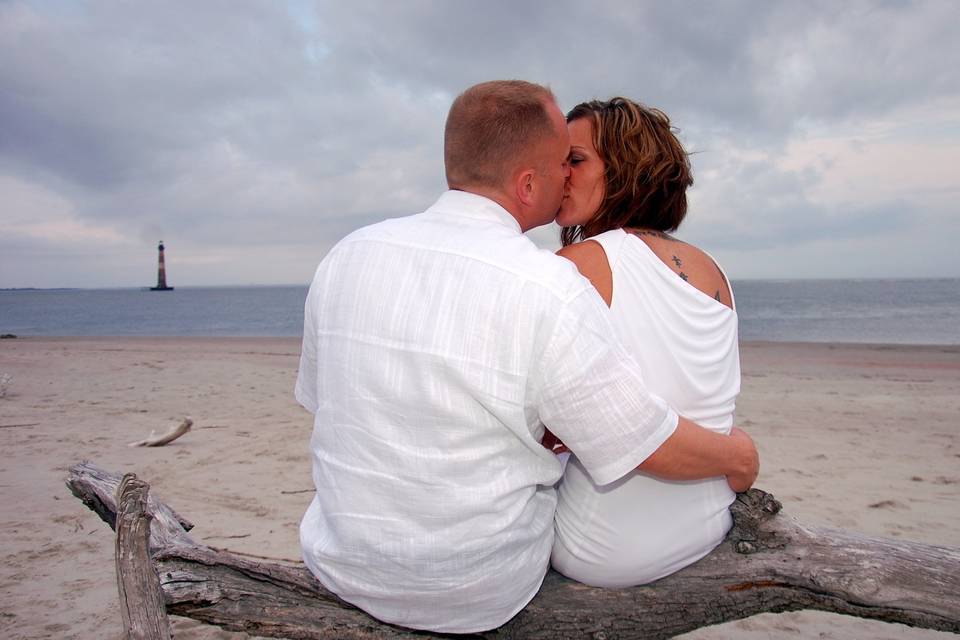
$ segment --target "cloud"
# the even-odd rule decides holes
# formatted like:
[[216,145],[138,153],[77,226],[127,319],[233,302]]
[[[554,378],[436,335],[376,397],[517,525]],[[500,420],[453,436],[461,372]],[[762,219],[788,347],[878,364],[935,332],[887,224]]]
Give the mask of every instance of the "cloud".
[[[32,277],[54,285],[67,269],[90,268],[105,285],[120,281],[110,266],[151,250],[159,235],[190,260],[181,274],[199,284],[247,281],[299,282],[331,243],[355,228],[376,220],[421,210],[443,189],[442,124],[452,98],[472,82],[516,76],[551,85],[565,108],[585,99],[623,94],[667,110],[695,155],[696,182],[688,230],[693,240],[728,251],[814,246],[825,239],[892,238],[936,224],[941,235],[960,234],[949,214],[958,186],[952,171],[960,146],[960,44],[952,33],[960,8],[955,2],[758,2],[693,3],[579,2],[340,2],[221,0],[199,3],[32,2],[12,0],[0,5],[0,197],[0,225],[16,232],[0,241],[0,249],[26,262],[42,243],[47,257],[30,272],[0,257],[0,286],[21,286]],[[81,237],[111,254],[74,253]],[[244,262],[254,255],[272,266],[255,273]],[[541,243],[552,244],[555,229],[535,233]]]
[[[685,229],[691,240],[711,248],[735,265],[734,274],[757,277],[764,272],[742,257],[765,254],[756,264],[776,265],[778,276],[833,277],[888,277],[897,275],[940,276],[960,273],[960,258],[946,246],[960,237],[960,223],[955,214],[960,184],[951,174],[960,158],[960,141],[956,134],[960,119],[957,98],[933,97],[862,117],[854,122],[842,118],[833,123],[800,127],[777,146],[756,146],[729,138],[693,156],[697,185],[692,192],[692,212]],[[926,268],[918,256],[927,256]]]
[[21,242],[42,245],[78,244],[92,242],[103,244],[122,244],[125,240],[116,230],[108,226],[93,225],[79,219],[71,202],[39,185],[29,183],[10,177],[0,176],[0,193],[4,194],[5,215],[0,221],[0,236],[4,237],[7,244]]

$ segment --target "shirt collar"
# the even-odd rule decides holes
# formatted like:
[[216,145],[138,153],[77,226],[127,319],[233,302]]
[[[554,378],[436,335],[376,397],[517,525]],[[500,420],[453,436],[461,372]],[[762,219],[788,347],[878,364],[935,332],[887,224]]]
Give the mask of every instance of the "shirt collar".
[[448,190],[428,209],[426,213],[440,213],[447,215],[466,217],[488,221],[515,229],[518,233],[522,230],[519,222],[505,209],[501,205],[486,197],[465,191],[453,190]]

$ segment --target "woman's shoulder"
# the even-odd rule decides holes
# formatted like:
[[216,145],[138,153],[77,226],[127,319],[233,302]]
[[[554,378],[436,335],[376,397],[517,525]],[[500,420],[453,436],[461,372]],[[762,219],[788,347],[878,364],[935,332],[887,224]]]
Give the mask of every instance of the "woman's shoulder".
[[628,228],[626,232],[637,237],[669,268],[676,273],[678,277],[729,307],[732,307],[732,296],[729,284],[723,271],[713,258],[705,251],[694,245],[661,231],[646,229]]
[[558,255],[574,263],[580,273],[590,281],[609,307],[612,297],[612,274],[607,255],[602,245],[594,239],[583,241],[565,246],[557,251]]
[[672,261],[672,254],[684,253],[689,259],[714,263],[713,258],[705,251],[694,245],[666,232],[648,229],[625,228],[624,232],[639,238],[658,256],[670,254]]
[[592,239],[582,241],[561,247],[556,253],[560,256],[568,259],[579,265],[581,263],[589,263],[601,259],[606,260],[605,252],[600,243]]

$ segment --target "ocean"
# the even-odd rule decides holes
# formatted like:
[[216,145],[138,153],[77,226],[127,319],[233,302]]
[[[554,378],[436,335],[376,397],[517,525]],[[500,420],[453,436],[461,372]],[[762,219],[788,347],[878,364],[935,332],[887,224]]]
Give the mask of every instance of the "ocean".
[[[299,337],[302,332],[302,312],[307,286],[249,286],[245,287],[177,287],[174,291],[160,292],[131,289],[0,290],[0,333],[21,336],[256,336]],[[745,280],[733,282],[740,324],[740,338],[744,341],[827,342],[960,345],[960,279],[895,280],[867,279],[863,280]]]

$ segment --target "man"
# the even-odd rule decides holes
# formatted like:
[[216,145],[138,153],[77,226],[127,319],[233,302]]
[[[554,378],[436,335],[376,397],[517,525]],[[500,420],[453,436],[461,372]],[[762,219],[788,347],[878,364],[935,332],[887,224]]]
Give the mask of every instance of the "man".
[[556,497],[553,486],[563,471],[555,456],[540,445],[545,423],[574,452],[599,484],[612,482],[635,468],[674,480],[726,475],[733,488],[745,491],[757,474],[757,457],[751,441],[741,431],[727,437],[699,428],[647,393],[637,366],[615,341],[602,299],[570,262],[535,247],[522,233],[554,219],[564,192],[569,144],[565,120],[549,90],[527,82],[488,82],[468,89],[452,105],[445,131],[445,162],[449,191],[424,213],[359,229],[334,247],[318,268],[307,299],[297,398],[316,418],[311,444],[316,494],[300,526],[305,563],[328,589],[384,621],[414,628],[448,632],[475,632],[503,625],[535,595],[548,568]]

